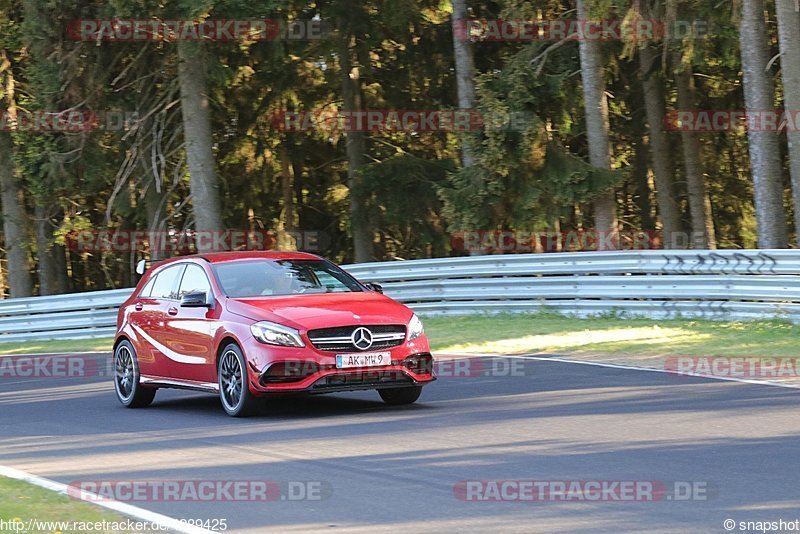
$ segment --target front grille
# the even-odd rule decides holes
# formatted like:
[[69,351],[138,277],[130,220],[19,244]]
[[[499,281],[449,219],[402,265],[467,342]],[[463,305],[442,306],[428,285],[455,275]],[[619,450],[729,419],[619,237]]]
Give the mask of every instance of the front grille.
[[[309,331],[308,336],[313,346],[319,350],[328,351],[361,351],[352,344],[352,335],[355,329],[361,327],[362,325],[318,329]],[[386,349],[400,345],[404,342],[407,328],[403,325],[363,325],[373,333],[373,345],[366,350],[372,351]]]
[[312,389],[317,390],[331,388],[354,387],[361,386],[370,387],[382,385],[408,385],[413,384],[413,380],[400,371],[365,371],[367,372],[334,374],[326,376],[315,383]]

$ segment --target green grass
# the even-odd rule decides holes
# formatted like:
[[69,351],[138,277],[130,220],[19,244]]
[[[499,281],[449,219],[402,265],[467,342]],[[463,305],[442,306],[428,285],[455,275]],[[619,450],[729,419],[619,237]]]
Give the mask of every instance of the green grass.
[[[686,319],[654,320],[608,316],[586,319],[577,319],[549,313],[525,314],[480,315],[448,318],[428,318],[423,321],[434,351],[447,352],[514,353],[543,352],[569,353],[575,355],[583,353],[613,353],[617,355],[658,356],[800,356],[800,327],[782,321],[730,322],[699,321]],[[109,337],[98,339],[9,343],[0,343],[0,355],[32,353],[111,351],[112,341]]]
[[[93,505],[17,480],[0,477],[0,518],[6,522],[12,521],[25,523],[29,520],[36,520],[44,522],[90,522],[95,523],[104,521],[110,523],[127,522],[127,518]],[[39,525],[41,529],[30,532],[44,532],[48,533],[59,532],[58,528],[44,529],[44,525]],[[124,529],[115,531],[116,534],[129,531]],[[15,532],[7,528],[3,532]]]
[[448,318],[428,318],[424,323],[434,351],[453,352],[504,353],[508,354],[538,352],[568,353],[574,355],[593,353],[613,353],[617,356],[657,357],[662,356],[800,356],[800,327],[779,320],[752,322],[715,322],[709,321],[628,319],[617,317],[601,317],[590,319],[577,319],[545,313],[541,314],[507,314],[492,316],[475,316]]
[[113,340],[112,338],[96,338],[94,339],[72,340],[57,340],[12,342],[0,343],[0,355],[27,354],[54,353],[73,353],[97,351],[111,351]]

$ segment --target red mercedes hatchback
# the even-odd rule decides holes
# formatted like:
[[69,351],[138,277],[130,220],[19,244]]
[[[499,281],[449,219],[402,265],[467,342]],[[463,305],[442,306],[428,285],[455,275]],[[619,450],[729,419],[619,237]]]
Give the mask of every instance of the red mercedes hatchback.
[[147,271],[131,296],[119,310],[114,352],[116,394],[125,407],[149,406],[159,388],[179,388],[219,394],[223,408],[232,417],[251,414],[260,397],[283,394],[310,394],[375,389],[387,404],[410,404],[417,400],[424,385],[434,380],[432,357],[422,323],[409,308],[383,295],[378,284],[363,284],[328,260],[307,253],[251,252],[230,252],[182,257],[163,261]]

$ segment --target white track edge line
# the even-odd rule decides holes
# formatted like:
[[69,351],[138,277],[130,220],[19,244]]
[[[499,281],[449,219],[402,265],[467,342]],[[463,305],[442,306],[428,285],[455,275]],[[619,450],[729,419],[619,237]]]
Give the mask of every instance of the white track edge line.
[[[81,496],[69,495],[73,498],[108,509],[144,522],[148,522],[181,534],[219,534],[212,531],[184,523],[171,517],[153,512],[122,502],[107,499],[86,491],[81,491]],[[68,495],[68,486],[64,484],[28,473],[18,469],[0,465],[0,476],[22,481],[62,494]]]
[[505,358],[511,358],[528,360],[545,361],[610,368],[616,369],[652,372],[674,375],[682,377],[690,377],[745,383],[755,385],[770,386],[791,389],[800,389],[800,385],[795,385],[763,380],[731,377],[725,377],[694,373],[683,373],[669,370],[625,365],[600,362],[594,362],[568,359],[556,357],[546,357],[531,355],[513,355],[474,353],[438,353],[439,355],[446,356],[486,357]]

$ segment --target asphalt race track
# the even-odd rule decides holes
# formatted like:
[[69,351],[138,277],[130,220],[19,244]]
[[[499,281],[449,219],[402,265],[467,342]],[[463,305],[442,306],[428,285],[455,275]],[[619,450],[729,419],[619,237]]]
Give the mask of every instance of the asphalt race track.
[[[221,498],[213,502],[146,500],[130,504],[179,518],[224,519],[235,532],[300,531],[321,528],[348,532],[405,531],[593,532],[725,532],[723,521],[787,521],[800,518],[798,466],[800,447],[800,390],[673,376],[664,374],[524,359],[519,376],[444,377],[424,390],[418,405],[388,409],[374,392],[272,400],[258,417],[240,420],[227,417],[213,395],[161,390],[151,408],[129,411],[117,403],[109,377],[48,378],[0,377],[0,463],[65,483],[88,480],[123,481],[273,481],[281,487],[282,497],[258,502]],[[652,481],[672,489],[675,482],[692,483],[702,491],[680,499],[671,494],[655,500],[566,500],[553,496],[543,499],[475,500],[489,495],[485,481]],[[465,501],[463,481],[477,481],[486,492]]]

